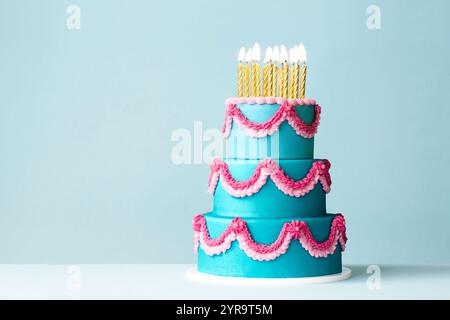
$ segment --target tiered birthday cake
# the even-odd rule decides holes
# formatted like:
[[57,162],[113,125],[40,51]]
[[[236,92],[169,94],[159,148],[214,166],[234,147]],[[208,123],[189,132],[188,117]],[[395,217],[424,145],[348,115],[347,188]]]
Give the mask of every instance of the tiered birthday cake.
[[312,99],[304,99],[306,76],[306,53],[302,45],[292,48],[287,55],[285,47],[267,49],[262,72],[259,65],[259,47],[256,43],[246,54],[242,48],[239,56],[238,79],[238,97],[225,100],[227,107],[223,132],[228,148],[223,158],[212,161],[208,189],[214,198],[212,212],[195,216],[193,222],[195,250],[198,254],[198,272],[223,276],[262,278],[282,278],[311,277],[336,274],[342,272],[341,255],[346,243],[345,220],[341,214],[329,214],[326,210],[326,194],[330,192],[331,180],[329,171],[331,163],[325,159],[313,159],[314,139],[320,121],[321,107]]

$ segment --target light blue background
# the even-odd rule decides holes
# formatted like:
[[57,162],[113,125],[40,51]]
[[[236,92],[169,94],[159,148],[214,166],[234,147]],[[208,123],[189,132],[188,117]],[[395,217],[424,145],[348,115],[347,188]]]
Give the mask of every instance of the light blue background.
[[[224,114],[224,99],[235,94],[235,59],[239,47],[258,41],[263,45],[305,43],[309,55],[308,96],[316,98],[323,107],[323,119],[316,140],[316,158],[328,157],[332,163],[333,188],[328,197],[328,211],[345,213],[348,223],[349,245],[344,257],[345,263],[437,263],[450,261],[450,169],[450,89],[449,1],[245,1],[40,1],[2,1],[0,8],[0,263],[124,263],[193,262],[191,219],[195,213],[208,211],[213,203],[205,191],[209,171],[207,165],[174,165],[171,160],[171,134],[175,129],[186,128],[192,133],[194,120],[202,120],[204,129],[221,126]],[[81,9],[81,30],[71,31],[66,28],[66,6],[77,3]],[[381,30],[368,30],[366,9],[371,3],[381,7]]]

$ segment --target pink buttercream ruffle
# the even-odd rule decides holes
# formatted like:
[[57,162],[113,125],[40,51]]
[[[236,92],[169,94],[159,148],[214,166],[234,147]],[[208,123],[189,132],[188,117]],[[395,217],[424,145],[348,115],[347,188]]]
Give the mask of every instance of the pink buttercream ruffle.
[[[236,103],[229,103],[227,109],[223,129],[223,133],[225,137],[229,136],[231,131],[232,123],[234,120],[238,125],[247,135],[259,138],[271,135],[278,130],[281,124],[287,120],[296,133],[304,138],[312,138],[317,132],[320,121],[321,107],[312,100],[306,100],[292,99],[288,100],[283,98],[272,98],[275,99],[283,99],[279,101],[281,106],[269,120],[263,123],[256,123],[247,119],[238,107]],[[309,125],[304,122],[298,115],[294,107],[301,104],[314,105],[315,113],[313,122]],[[228,101],[238,101],[245,99],[249,103],[249,99],[259,99],[259,98],[231,98],[233,99]],[[299,100],[302,104],[293,102]],[[260,99],[269,99],[270,98],[264,97]]]
[[236,104],[283,104],[287,102],[293,106],[312,105],[316,104],[316,99],[290,99],[279,97],[232,97],[225,100],[225,105]]
[[325,241],[321,242],[316,241],[307,224],[303,221],[296,220],[289,223],[284,223],[279,234],[277,239],[270,245],[258,244],[253,239],[244,220],[236,217],[218,238],[212,239],[209,234],[206,224],[206,220],[201,214],[194,217],[193,225],[194,231],[194,250],[197,254],[199,246],[209,255],[216,255],[225,252],[230,248],[233,241],[237,240],[241,249],[252,259],[260,261],[266,261],[273,260],[285,253],[290,244],[291,240],[298,240],[305,250],[307,250],[311,256],[319,258],[334,253],[338,243],[341,245],[341,249],[344,251],[347,240],[345,222],[344,217],[339,213],[332,221],[328,237]]
[[223,187],[230,194],[235,197],[243,197],[252,195],[258,192],[265,184],[269,176],[278,188],[284,193],[291,196],[298,197],[303,196],[315,188],[315,186],[319,181],[327,194],[330,190],[331,182],[331,177],[329,173],[330,163],[328,160],[319,160],[314,162],[311,168],[304,178],[298,181],[294,180],[285,174],[277,162],[272,159],[266,159],[261,161],[257,166],[252,176],[247,180],[241,181],[235,180],[229,171],[228,165],[222,160],[217,158],[211,164],[211,168],[208,186],[208,193],[213,194],[218,184],[219,176]]

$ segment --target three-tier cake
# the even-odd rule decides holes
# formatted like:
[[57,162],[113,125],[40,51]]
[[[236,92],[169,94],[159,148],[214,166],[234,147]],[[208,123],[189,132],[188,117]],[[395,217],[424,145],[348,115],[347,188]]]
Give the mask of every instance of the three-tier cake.
[[282,47],[281,57],[276,56],[275,50],[267,52],[262,74],[254,65],[259,59],[259,47],[254,46],[253,56],[245,61],[242,52],[239,59],[238,86],[238,97],[226,99],[226,112],[223,133],[227,143],[227,151],[222,159],[212,161],[208,189],[213,196],[213,208],[211,212],[193,217],[194,248],[198,254],[198,272],[223,276],[262,278],[286,278],[309,277],[338,274],[342,271],[341,253],[346,243],[345,220],[341,214],[328,214],[326,208],[326,194],[331,191],[330,161],[323,159],[314,159],[314,137],[320,122],[321,108],[315,100],[303,98],[306,77],[301,74],[306,71],[306,56],[302,60],[300,47],[295,47],[291,53],[289,63]]

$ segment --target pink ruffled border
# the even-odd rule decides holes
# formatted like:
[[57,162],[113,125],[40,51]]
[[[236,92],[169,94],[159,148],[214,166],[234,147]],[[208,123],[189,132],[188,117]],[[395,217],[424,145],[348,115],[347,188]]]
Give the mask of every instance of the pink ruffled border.
[[343,252],[347,241],[345,222],[344,217],[340,214],[336,215],[331,224],[329,235],[325,241],[319,242],[315,240],[308,226],[304,221],[294,220],[289,223],[284,223],[279,234],[277,239],[270,245],[259,244],[254,241],[248,229],[246,222],[240,218],[235,218],[219,237],[214,239],[211,238],[207,229],[205,217],[200,214],[195,216],[193,220],[194,238],[194,252],[197,253],[199,246],[210,256],[220,254],[225,252],[230,248],[233,241],[237,240],[241,249],[252,259],[260,261],[268,261],[273,260],[285,253],[290,244],[291,240],[298,240],[304,249],[308,251],[310,255],[317,258],[326,256],[333,253],[339,243]]
[[[282,98],[272,98],[275,99],[281,99],[284,101],[280,101],[281,106],[269,120],[263,123],[256,123],[248,120],[237,106],[237,103],[229,103],[226,111],[226,115],[222,131],[225,138],[227,138],[230,134],[233,120],[237,123],[240,128],[249,136],[260,138],[272,134],[277,131],[282,123],[287,120],[296,133],[304,138],[311,138],[317,133],[317,129],[320,123],[321,107],[312,100],[291,99],[289,100]],[[304,122],[298,115],[294,107],[303,104],[314,105],[315,113],[313,122],[309,125]],[[243,99],[259,99],[257,98],[233,98],[229,101],[240,101]],[[262,99],[270,99],[265,97]]]
[[243,197],[252,195],[258,192],[265,184],[269,176],[278,188],[284,193],[291,196],[298,197],[303,196],[312,190],[319,181],[326,193],[330,192],[331,181],[331,177],[329,173],[329,169],[331,165],[328,160],[320,160],[313,162],[309,171],[303,179],[297,181],[287,176],[278,164],[272,159],[266,159],[259,162],[252,176],[248,180],[240,181],[235,180],[229,171],[228,165],[223,160],[216,158],[211,164],[211,168],[208,185],[208,191],[211,195],[214,193],[220,177],[221,184],[228,193],[235,197]]
[[293,106],[312,105],[316,104],[316,99],[288,99],[280,97],[232,97],[225,100],[225,105],[236,104],[283,104],[287,102]]

